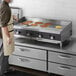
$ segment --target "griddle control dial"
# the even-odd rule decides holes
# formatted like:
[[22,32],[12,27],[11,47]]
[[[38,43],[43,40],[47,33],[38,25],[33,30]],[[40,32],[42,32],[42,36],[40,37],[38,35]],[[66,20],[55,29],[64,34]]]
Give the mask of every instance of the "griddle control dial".
[[42,38],[42,35],[39,34],[38,37],[41,38]]
[[20,31],[16,31],[17,36],[19,33],[20,35]]
[[53,40],[56,38],[54,36],[50,36],[50,39]]
[[27,36],[30,36],[30,33],[27,33]]

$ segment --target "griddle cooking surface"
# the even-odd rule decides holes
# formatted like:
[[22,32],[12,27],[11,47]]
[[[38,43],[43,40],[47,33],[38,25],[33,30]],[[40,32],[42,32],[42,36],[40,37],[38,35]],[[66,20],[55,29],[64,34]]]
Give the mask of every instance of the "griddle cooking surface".
[[[27,21],[26,22],[28,21],[32,21],[32,23],[26,25],[26,24],[23,24],[23,25],[21,24],[13,26],[15,27],[15,29],[17,28],[18,29],[20,28],[20,29],[25,29],[25,30],[36,30],[41,32],[47,32],[47,33],[56,33],[56,34],[61,34],[61,33],[64,30],[64,28],[66,28],[68,25],[71,24],[71,21],[66,21],[66,20],[52,20],[52,19],[43,19],[43,18],[27,18]],[[47,26],[45,25],[45,26],[41,26],[47,23],[50,23],[50,25]],[[37,22],[42,22],[41,24],[36,24]],[[33,24],[33,26],[32,25]],[[35,25],[36,24],[36,25]]]

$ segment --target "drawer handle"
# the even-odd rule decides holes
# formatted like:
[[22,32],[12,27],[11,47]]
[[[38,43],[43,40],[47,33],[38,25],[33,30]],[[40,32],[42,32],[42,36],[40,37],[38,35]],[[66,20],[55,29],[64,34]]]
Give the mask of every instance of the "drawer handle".
[[26,59],[19,58],[20,61],[25,62],[30,62],[30,60]]
[[64,59],[72,59],[71,56],[60,55],[57,57]]
[[25,49],[20,48],[20,50],[24,52],[25,51],[29,51],[31,50]]
[[72,68],[65,66],[61,66],[57,68],[64,70],[68,70],[72,69]]

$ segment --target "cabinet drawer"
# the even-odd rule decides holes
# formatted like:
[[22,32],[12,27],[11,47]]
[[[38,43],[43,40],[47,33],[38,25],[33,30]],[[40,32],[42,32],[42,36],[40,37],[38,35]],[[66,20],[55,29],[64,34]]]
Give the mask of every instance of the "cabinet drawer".
[[48,66],[48,71],[49,73],[53,73],[62,75],[67,76],[76,76],[76,67],[73,67],[65,65],[60,64],[52,63],[49,62],[48,64],[49,68]]
[[40,59],[46,60],[46,51],[38,49],[28,48],[27,47],[15,46],[15,50],[13,54],[24,56],[35,58]]
[[11,55],[9,58],[9,64],[20,66],[34,69],[44,71],[46,71],[46,61],[42,61],[28,58],[24,57],[22,57]]
[[71,55],[67,54],[60,53],[50,52],[48,54],[48,61],[51,61],[61,63],[69,65],[76,66],[76,56]]

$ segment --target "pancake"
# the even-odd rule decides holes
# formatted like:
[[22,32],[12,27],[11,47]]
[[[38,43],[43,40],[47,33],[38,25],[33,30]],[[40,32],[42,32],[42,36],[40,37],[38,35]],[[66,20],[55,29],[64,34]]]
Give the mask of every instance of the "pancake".
[[58,25],[54,28],[61,29],[63,27],[59,25]]
[[37,26],[39,24],[37,24],[33,23],[35,24],[31,24],[31,26]]
[[35,24],[43,24],[43,22],[35,22]]
[[40,25],[40,27],[48,27],[48,25],[42,24],[44,25]]
[[48,26],[52,25],[52,23],[45,23],[44,25]]

